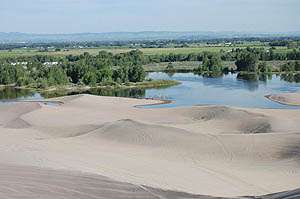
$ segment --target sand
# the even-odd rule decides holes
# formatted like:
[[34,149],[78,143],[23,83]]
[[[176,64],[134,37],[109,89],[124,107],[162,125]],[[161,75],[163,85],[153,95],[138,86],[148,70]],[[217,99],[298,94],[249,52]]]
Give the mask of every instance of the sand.
[[271,100],[279,103],[287,105],[300,106],[300,93],[280,93],[282,94],[277,94],[267,95],[266,97]]
[[[116,183],[122,183],[137,188],[143,186],[168,195],[157,195],[144,190],[138,189],[137,198],[179,198],[215,196],[224,197],[255,196],[263,195],[286,191],[297,190],[283,193],[299,195],[300,178],[300,110],[245,109],[219,106],[198,106],[177,108],[155,109],[136,108],[137,105],[159,103],[159,101],[86,95],[54,99],[61,101],[61,105],[51,106],[36,102],[27,102],[0,106],[0,168],[20,168],[21,172],[26,167],[32,172],[37,168],[46,172],[50,169],[52,171],[66,175],[71,171],[70,184],[74,181],[80,183],[85,174],[98,178],[97,182],[88,182],[80,187],[92,195],[97,187],[103,187],[100,180],[107,178]],[[99,191],[92,198],[106,198],[103,192]],[[0,193],[6,183],[0,180]],[[43,174],[40,180],[46,183]],[[39,187],[37,181],[32,187]],[[173,190],[168,193],[162,190]],[[55,180],[50,183],[55,185]]]

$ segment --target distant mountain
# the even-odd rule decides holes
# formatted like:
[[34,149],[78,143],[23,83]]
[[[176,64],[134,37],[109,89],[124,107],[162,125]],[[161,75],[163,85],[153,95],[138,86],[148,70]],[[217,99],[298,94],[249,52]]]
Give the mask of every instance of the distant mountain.
[[235,38],[264,37],[291,37],[300,36],[300,32],[274,33],[266,33],[232,32],[180,32],[155,31],[151,32],[122,32],[100,33],[85,33],[63,34],[36,34],[13,32],[8,33],[0,32],[0,43],[24,43],[57,42],[80,42],[101,41],[105,42],[114,41],[126,41],[149,40],[205,40],[223,38]]

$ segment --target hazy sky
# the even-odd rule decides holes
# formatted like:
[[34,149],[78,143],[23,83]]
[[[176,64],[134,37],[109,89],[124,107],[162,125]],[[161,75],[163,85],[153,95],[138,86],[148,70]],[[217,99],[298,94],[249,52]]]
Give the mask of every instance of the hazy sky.
[[300,31],[300,0],[0,0],[0,32],[20,32],[43,33],[63,33],[86,32],[146,31],[159,31],[163,30],[180,31],[248,31],[271,32]]

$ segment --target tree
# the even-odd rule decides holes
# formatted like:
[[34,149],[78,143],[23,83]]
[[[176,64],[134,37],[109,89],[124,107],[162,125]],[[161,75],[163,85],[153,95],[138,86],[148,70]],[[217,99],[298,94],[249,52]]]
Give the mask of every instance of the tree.
[[219,55],[212,55],[210,56],[204,55],[202,64],[196,69],[196,72],[221,72],[223,68],[222,61]]
[[298,60],[296,61],[295,62],[295,71],[300,71],[300,61]]
[[129,68],[126,66],[122,66],[124,67],[119,67],[119,68],[113,71],[113,77],[114,81],[118,82],[119,83],[124,83],[129,81],[128,78]]
[[7,85],[16,83],[15,82],[15,71],[12,65],[11,65],[7,63],[0,66],[0,84]]
[[294,72],[295,70],[295,63],[293,62],[289,62],[285,64],[284,63],[281,67],[280,65],[280,70],[283,72]]
[[113,71],[112,72],[111,68],[107,67],[104,67],[98,70],[97,71],[97,82],[111,81],[110,80],[112,79]]
[[144,81],[145,77],[145,72],[142,66],[138,65],[136,65],[134,66],[129,69],[128,76],[128,80],[131,82],[139,82]]
[[268,73],[272,72],[272,67],[271,66],[266,64],[266,62],[262,62],[258,64],[258,71],[261,73]]
[[171,71],[175,70],[174,69],[174,66],[172,62],[169,62],[166,68],[166,70]]
[[85,73],[82,79],[82,82],[86,85],[95,86],[97,83],[97,77],[95,73],[90,71],[89,71]]
[[218,72],[222,71],[222,63],[221,58],[217,55],[212,55],[210,59],[209,58],[208,67],[209,71]]
[[237,67],[237,70],[240,71],[255,72],[257,69],[257,65],[258,59],[256,55],[252,52],[247,51],[243,51],[238,57],[235,63]]
[[60,67],[58,67],[60,66],[50,67],[47,73],[47,81],[49,86],[61,85],[65,85],[69,83],[69,79],[67,75],[64,70]]

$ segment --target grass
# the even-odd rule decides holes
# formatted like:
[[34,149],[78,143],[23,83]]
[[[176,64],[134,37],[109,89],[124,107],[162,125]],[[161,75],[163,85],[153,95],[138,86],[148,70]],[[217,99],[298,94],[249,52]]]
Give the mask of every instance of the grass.
[[178,81],[172,80],[153,80],[151,81],[140,82],[132,85],[135,87],[140,88],[163,88],[173,86],[180,84]]
[[104,85],[106,84],[93,86],[83,85],[71,85],[73,84],[65,85],[53,86],[45,88],[39,88],[24,86],[20,87],[16,87],[12,85],[0,85],[0,89],[4,89],[6,87],[14,87],[20,89],[37,91],[42,92],[64,91],[76,92],[81,91],[87,91],[91,89],[126,89],[135,88],[139,89],[152,88],[163,88],[172,86],[180,84],[178,83],[180,82],[173,80],[144,80],[146,81],[134,83],[130,82],[121,84],[113,83],[115,84],[110,84]]

